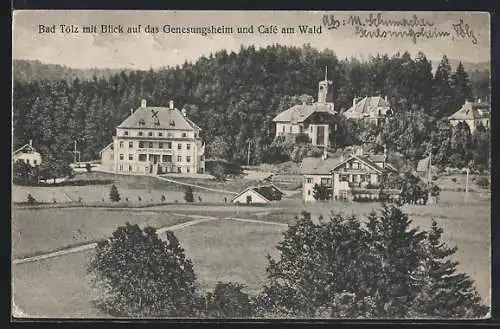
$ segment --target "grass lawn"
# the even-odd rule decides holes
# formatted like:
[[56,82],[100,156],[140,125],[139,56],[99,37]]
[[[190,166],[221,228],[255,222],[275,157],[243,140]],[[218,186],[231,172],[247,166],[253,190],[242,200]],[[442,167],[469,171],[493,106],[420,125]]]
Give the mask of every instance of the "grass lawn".
[[17,210],[13,211],[12,228],[12,257],[16,258],[51,251],[73,245],[93,242],[108,237],[119,226],[127,222],[144,226],[162,227],[190,220],[190,218],[172,215],[165,212],[153,212],[145,210],[137,211],[108,210],[92,208],[63,208],[61,209]]
[[[244,283],[247,287],[246,292],[257,292],[263,284],[265,279],[265,269],[267,262],[265,255],[269,253],[276,255],[274,247],[281,238],[282,227],[270,225],[236,222],[228,220],[203,223],[182,229],[175,232],[186,252],[187,256],[192,259],[201,289],[212,289],[218,281],[230,281]],[[94,293],[91,287],[89,278],[86,274],[86,266],[95,251],[91,250],[36,262],[14,265],[12,270],[13,278],[13,293],[15,304],[25,312],[33,316],[58,317],[105,317],[92,303]]]

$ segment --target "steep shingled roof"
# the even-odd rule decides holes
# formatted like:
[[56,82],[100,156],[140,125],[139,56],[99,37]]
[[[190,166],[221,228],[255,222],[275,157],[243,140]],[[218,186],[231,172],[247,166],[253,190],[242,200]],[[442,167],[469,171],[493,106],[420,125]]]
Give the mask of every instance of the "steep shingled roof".
[[281,199],[284,194],[284,192],[279,189],[276,185],[272,184],[267,184],[269,185],[252,186],[245,189],[232,198],[232,202],[233,201],[246,192],[250,190],[254,191],[260,195],[265,199],[268,201],[282,200]]
[[295,121],[298,122],[302,122],[305,120],[315,112],[321,112],[328,113],[334,116],[334,112],[329,104],[317,103],[311,104],[303,104],[295,105],[288,109],[278,114],[273,120],[273,122],[291,122]]
[[[186,117],[184,117],[181,111],[177,109],[170,109],[166,107],[152,107],[149,106],[145,107],[140,107],[119,125],[118,128],[130,128],[153,129],[185,130],[200,130],[199,127]],[[158,118],[158,124],[155,125],[156,117]]]
[[367,116],[378,116],[380,110],[380,115],[385,116],[390,108],[390,104],[386,100],[379,96],[375,96],[373,97],[365,97],[361,100],[357,102],[343,113],[345,117],[352,118],[361,118]]
[[472,120],[477,119],[488,118],[490,115],[491,108],[490,104],[486,103],[480,103],[470,102],[466,101],[464,105],[456,112],[447,118],[453,120]]

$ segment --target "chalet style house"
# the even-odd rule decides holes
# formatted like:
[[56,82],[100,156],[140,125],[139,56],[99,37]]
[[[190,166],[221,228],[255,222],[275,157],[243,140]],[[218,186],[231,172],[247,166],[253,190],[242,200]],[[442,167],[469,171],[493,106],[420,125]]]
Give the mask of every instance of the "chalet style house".
[[147,173],[151,174],[176,173],[203,173],[205,169],[204,147],[199,134],[201,129],[187,117],[185,110],[179,110],[174,107],[173,101],[170,101],[169,107],[153,107],[147,106],[146,101],[142,100],[140,107],[136,110],[116,128],[116,134],[113,138],[113,142],[106,146],[101,152],[101,168],[120,173]]
[[[340,159],[314,158],[305,158],[301,165],[301,173],[303,177],[303,200],[306,202],[314,202],[313,189],[315,184],[326,186],[331,192],[331,200],[379,199],[380,195],[379,187],[383,174],[388,172],[397,174],[397,169],[387,161],[386,153],[377,155],[369,154],[364,154],[361,148],[348,156],[341,155]],[[397,198],[399,194],[399,190],[384,190],[390,197]]]
[[284,194],[278,187],[272,184],[250,187],[245,189],[235,196],[231,201],[233,203],[243,203],[247,204],[264,203],[268,203],[272,201],[277,201],[281,200]]
[[318,95],[318,101],[312,104],[304,104],[296,105],[278,114],[273,120],[276,126],[276,137],[281,136],[293,135],[303,133],[308,135],[312,144],[316,146],[327,147],[329,142],[329,124],[335,113],[334,109],[332,88],[329,88],[332,82],[328,81],[325,73],[325,80],[319,82]]
[[13,152],[13,161],[16,162],[20,160],[33,167],[37,166],[41,164],[42,160],[40,153],[32,146],[32,140],[30,140],[29,143],[19,148]]
[[387,97],[383,98],[379,96],[373,97],[364,97],[363,99],[359,100],[356,98],[353,99],[353,103],[350,108],[343,112],[343,115],[347,118],[361,121],[364,125],[371,124],[380,125],[386,122],[387,118],[393,115],[393,111],[390,106],[387,100]]
[[457,126],[459,122],[465,122],[469,127],[472,134],[480,124],[486,128],[488,128],[490,124],[490,118],[491,108],[490,104],[486,103],[482,103],[480,99],[478,102],[472,102],[466,101],[459,110],[452,115],[448,117],[449,121],[452,126]]
[[364,198],[379,199],[379,192],[378,188],[384,173],[387,172],[397,173],[396,167],[387,162],[386,154],[378,155],[372,155],[366,154],[366,156],[361,149],[354,154],[352,154],[346,158],[339,161],[330,171],[333,176],[333,199],[339,199],[343,200],[348,199],[356,199],[360,197]]

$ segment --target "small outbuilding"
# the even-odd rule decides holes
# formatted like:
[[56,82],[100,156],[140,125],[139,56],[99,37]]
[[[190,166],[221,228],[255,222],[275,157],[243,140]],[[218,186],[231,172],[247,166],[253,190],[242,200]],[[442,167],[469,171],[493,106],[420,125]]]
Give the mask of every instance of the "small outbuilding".
[[250,204],[263,203],[267,203],[273,201],[277,201],[281,200],[284,194],[278,187],[273,184],[267,184],[269,185],[264,185],[249,187],[245,189],[235,196],[231,201],[233,203],[243,203]]

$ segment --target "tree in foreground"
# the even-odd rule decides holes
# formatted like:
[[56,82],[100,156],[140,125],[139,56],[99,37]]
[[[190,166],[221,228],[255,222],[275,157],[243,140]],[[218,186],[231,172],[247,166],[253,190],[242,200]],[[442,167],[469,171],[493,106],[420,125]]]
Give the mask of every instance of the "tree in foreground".
[[192,316],[198,302],[195,292],[195,275],[191,261],[186,258],[184,251],[174,234],[170,231],[166,231],[166,241],[161,241],[154,228],[148,227],[142,229],[137,225],[132,225],[128,223],[124,226],[119,226],[110,239],[99,242],[95,254],[88,267],[88,271],[93,277],[93,284],[101,294],[96,301],[99,307],[114,315],[134,317],[175,317]]
[[194,202],[194,197],[192,188],[189,186],[188,186],[185,191],[184,198],[186,202]]
[[304,212],[294,225],[289,227],[277,248],[280,252],[280,258],[276,260],[268,256],[268,281],[257,300],[259,316],[272,317],[319,318],[364,318],[452,317],[463,318],[486,316],[487,308],[483,306],[471,279],[465,274],[456,272],[456,262],[447,259],[455,253],[456,248],[447,248],[441,240],[442,230],[434,223],[429,232],[411,227],[411,220],[397,207],[384,205],[378,213],[372,211],[364,223],[354,216],[348,217],[338,214],[331,214],[328,221],[321,218],[319,224],[312,223],[310,214]]
[[121,199],[121,197],[116,186],[113,184],[111,187],[109,195],[111,201],[114,202],[119,202]]

